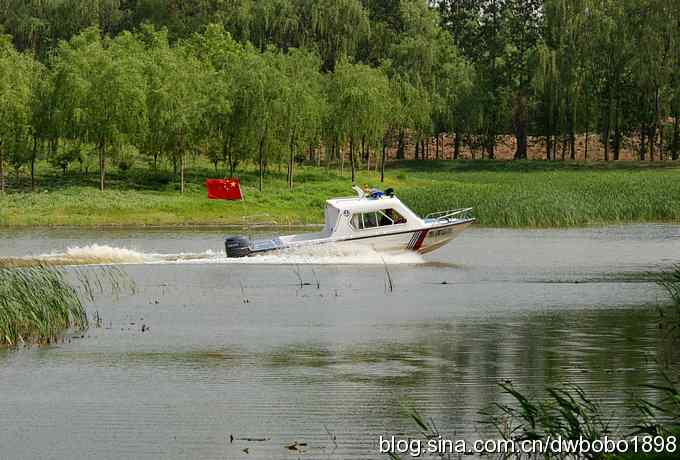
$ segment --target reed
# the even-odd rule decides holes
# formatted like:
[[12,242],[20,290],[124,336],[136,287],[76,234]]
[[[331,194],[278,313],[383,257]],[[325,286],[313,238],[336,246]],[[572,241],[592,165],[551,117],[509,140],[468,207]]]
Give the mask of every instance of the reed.
[[87,327],[87,315],[77,289],[70,285],[65,278],[65,272],[56,268],[43,265],[19,268],[0,268],[0,345],[14,346],[18,344],[30,342],[48,344],[56,340],[66,330],[72,328],[81,330]]
[[676,264],[670,271],[661,275],[657,283],[666,290],[675,304],[680,306],[680,264]]
[[[584,390],[576,385],[568,385],[546,389],[548,395],[546,399],[537,401],[522,393],[510,384],[502,382],[501,387],[504,392],[514,398],[514,404],[496,403],[495,407],[499,410],[500,415],[492,415],[487,411],[488,422],[495,426],[500,435],[509,440],[518,441],[538,439],[556,438],[560,436],[564,439],[584,439],[592,441],[601,438],[611,430],[609,424],[597,402],[587,396]],[[594,454],[585,458],[599,458],[600,454]]]

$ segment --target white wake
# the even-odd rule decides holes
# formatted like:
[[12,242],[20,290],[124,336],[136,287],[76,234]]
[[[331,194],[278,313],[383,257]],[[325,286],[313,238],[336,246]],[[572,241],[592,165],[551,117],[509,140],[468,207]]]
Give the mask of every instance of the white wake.
[[30,265],[31,260],[37,263],[48,263],[58,265],[169,264],[259,264],[297,265],[299,264],[324,265],[420,264],[426,262],[420,255],[414,252],[388,253],[377,252],[365,246],[353,246],[345,244],[341,247],[330,244],[286,250],[240,258],[227,258],[224,253],[208,250],[198,253],[150,253],[122,247],[116,247],[105,245],[94,244],[80,247],[70,247],[62,252],[56,252],[15,259]]

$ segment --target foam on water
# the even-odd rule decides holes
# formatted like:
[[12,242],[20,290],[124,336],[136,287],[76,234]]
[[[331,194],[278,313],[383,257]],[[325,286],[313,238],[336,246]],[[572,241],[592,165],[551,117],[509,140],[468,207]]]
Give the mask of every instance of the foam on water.
[[426,261],[416,252],[381,253],[365,246],[353,246],[345,244],[342,247],[330,244],[303,248],[278,251],[274,253],[264,254],[241,258],[228,258],[222,253],[217,253],[211,250],[198,253],[183,253],[169,254],[140,252],[132,249],[95,244],[81,247],[69,247],[63,252],[53,252],[32,257],[19,258],[27,264],[31,261],[65,265],[131,264],[273,264],[350,265],[393,264],[420,264]]

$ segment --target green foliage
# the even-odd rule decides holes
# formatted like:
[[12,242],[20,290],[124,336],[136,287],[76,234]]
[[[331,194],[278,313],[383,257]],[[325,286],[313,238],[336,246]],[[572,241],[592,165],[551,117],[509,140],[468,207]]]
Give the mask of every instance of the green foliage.
[[13,346],[26,342],[49,343],[56,340],[65,330],[70,328],[81,329],[88,327],[85,310],[77,291],[66,280],[65,273],[58,269],[47,266],[39,266],[19,268],[9,268],[0,266],[0,346],[5,345]]
[[[510,384],[502,383],[500,385],[504,392],[514,398],[516,404],[495,403],[496,407],[501,414],[490,417],[490,422],[496,426],[500,435],[507,439],[518,441],[561,437],[563,439],[582,439],[593,441],[601,438],[610,431],[609,423],[603,414],[599,405],[587,396],[583,389],[574,385],[546,389],[548,396],[547,400],[536,401],[519,391]],[[599,458],[601,454],[584,454],[589,458]]]
[[14,165],[20,167],[28,159],[30,148],[32,91],[38,76],[39,66],[29,55],[17,52],[10,44],[8,37],[0,35],[0,193],[5,192],[5,167],[6,157]]
[[354,178],[362,161],[368,168],[395,146],[398,158],[404,159],[409,143],[421,152],[435,138],[439,147],[443,133],[454,139],[454,157],[464,144],[493,159],[499,134],[513,134],[516,139],[515,159],[526,159],[530,138],[543,137],[546,159],[556,159],[559,143],[564,157],[577,158],[577,134],[600,133],[606,159],[618,159],[622,149],[635,150],[641,159],[680,158],[680,9],[666,0],[470,0],[427,2],[423,0],[301,0],[167,1],[69,0],[32,1],[0,0],[0,28],[8,32],[0,41],[0,180],[9,164],[17,174],[42,157],[65,169],[75,148],[80,151],[81,165],[99,164],[101,190],[105,189],[107,166],[120,151],[138,150],[154,162],[171,160],[181,191],[187,156],[209,158],[216,174],[238,175],[249,162],[258,164],[260,188],[274,168],[288,167],[288,187],[293,187],[296,158],[344,162],[349,157]]
[[381,145],[383,136],[388,128],[390,116],[390,86],[386,74],[380,69],[375,69],[363,64],[356,64],[343,59],[338,63],[329,86],[328,93],[331,117],[327,121],[331,126],[337,137],[342,142],[347,141],[349,145],[352,174],[352,181],[354,181],[357,160],[353,152],[359,143],[371,145]]
[[[503,227],[560,227],[629,222],[677,222],[680,218],[680,201],[667,199],[667,194],[680,194],[677,168],[646,168],[644,164],[614,163],[610,166],[599,164],[563,164],[555,162],[423,161],[406,161],[385,170],[385,187],[393,187],[400,198],[421,215],[454,207],[474,207],[477,225]],[[123,175],[112,167],[108,175],[109,191],[97,193],[98,177],[71,172],[65,176],[40,162],[37,169],[38,193],[11,193],[0,204],[0,215],[3,225],[17,226],[38,225],[122,225],[241,224],[243,216],[260,216],[255,220],[262,222],[309,224],[323,222],[323,200],[333,196],[343,196],[349,193],[349,181],[337,171],[326,167],[296,166],[297,186],[291,190],[287,187],[286,169],[271,168],[267,174],[267,188],[261,194],[258,190],[259,170],[251,161],[241,168],[239,174],[247,201],[230,203],[205,199],[204,178],[214,176],[214,167],[201,157],[191,157],[185,174],[186,190],[183,196],[176,194],[178,178],[173,175],[170,160],[161,161],[156,171],[139,160]],[[357,169],[356,183],[378,185],[380,174]]]

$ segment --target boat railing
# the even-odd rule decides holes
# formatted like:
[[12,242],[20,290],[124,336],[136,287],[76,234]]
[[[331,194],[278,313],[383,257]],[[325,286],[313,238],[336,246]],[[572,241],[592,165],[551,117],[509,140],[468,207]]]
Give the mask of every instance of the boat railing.
[[425,216],[424,220],[444,221],[459,220],[468,220],[473,218],[472,213],[473,208],[462,208],[460,209],[453,209],[444,211],[434,212],[429,214]]

